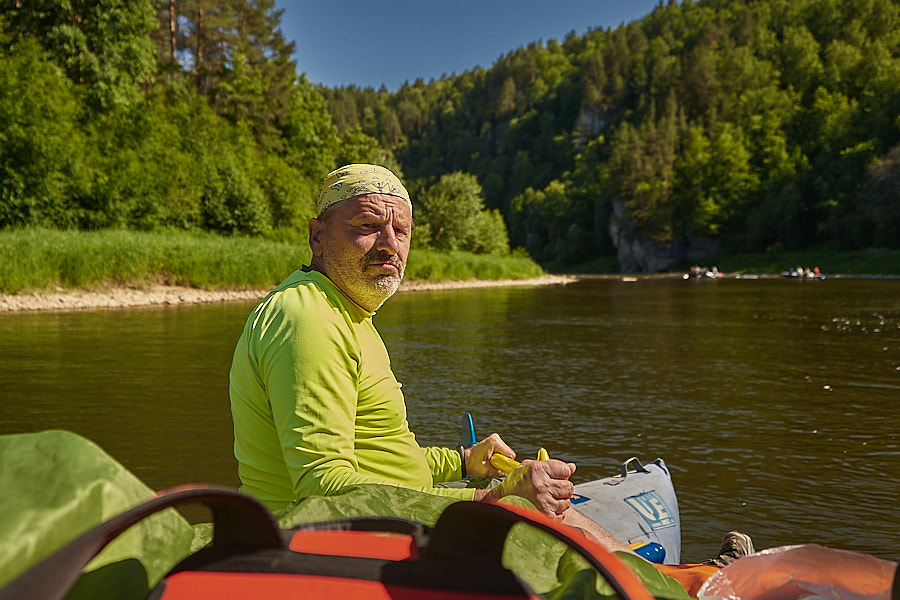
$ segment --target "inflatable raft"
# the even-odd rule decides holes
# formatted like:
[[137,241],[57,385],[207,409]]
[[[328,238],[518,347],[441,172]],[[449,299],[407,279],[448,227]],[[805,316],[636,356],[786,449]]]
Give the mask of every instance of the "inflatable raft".
[[636,458],[630,458],[622,464],[620,475],[576,485],[572,506],[581,513],[606,529],[616,538],[634,547],[642,543],[657,543],[665,549],[664,559],[652,561],[667,564],[679,564],[681,551],[680,524],[677,499],[669,470],[661,457],[645,466]]
[[[679,564],[681,551],[681,532],[677,499],[669,470],[661,457],[644,466],[638,458],[632,457],[621,464],[619,475],[575,485],[576,497],[570,502],[575,509],[605,529],[617,539],[624,542],[646,559],[659,564]],[[477,442],[472,414],[466,413],[462,417],[460,445],[470,447]],[[501,471],[507,472],[520,464],[501,455],[493,455],[492,464]],[[538,454],[538,461],[549,457],[542,447]],[[653,544],[657,548],[647,548]]]

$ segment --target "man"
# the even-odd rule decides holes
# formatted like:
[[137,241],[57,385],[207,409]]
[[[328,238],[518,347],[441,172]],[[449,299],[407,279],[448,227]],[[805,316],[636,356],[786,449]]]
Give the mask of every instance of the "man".
[[243,490],[276,511],[303,496],[334,494],[346,486],[371,483],[396,485],[466,500],[488,500],[514,494],[528,499],[542,512],[588,531],[610,549],[628,551],[621,543],[575,511],[567,511],[574,487],[569,478],[576,466],[556,460],[525,462],[493,489],[437,488],[434,484],[469,476],[495,477],[504,475],[489,464],[493,452],[513,458],[515,454],[496,433],[469,449],[420,448],[408,426],[402,391],[391,370],[387,351],[371,320],[377,309],[397,290],[404,274],[412,232],[412,204],[405,186],[388,170],[380,166],[353,164],[327,174],[318,195],[317,216],[309,221],[309,241],[313,256],[309,266],[293,273],[258,305],[248,319],[234,354],[230,378],[230,393],[235,432],[235,450]]
[[[543,513],[582,530],[610,551],[632,552],[600,526],[569,507],[574,485],[569,480],[576,465],[555,460],[523,462],[492,489],[442,488],[433,485],[469,476],[494,477],[505,475],[489,464],[494,452],[513,458],[516,453],[495,433],[469,449],[421,448],[409,428],[401,387],[391,371],[388,353],[371,320],[376,311],[398,288],[405,270],[412,232],[412,204],[407,190],[393,173],[381,166],[352,164],[329,173],[322,182],[317,202],[317,216],[308,223],[312,264],[292,274],[261,302],[249,316],[235,350],[230,376],[230,394],[235,436],[234,449],[243,490],[275,511],[304,496],[333,494],[352,484],[388,484],[466,500],[494,500],[511,494],[529,499]],[[726,535],[716,561],[730,562],[753,551],[750,538],[734,531]],[[714,567],[689,567],[668,573],[691,589],[708,577]]]

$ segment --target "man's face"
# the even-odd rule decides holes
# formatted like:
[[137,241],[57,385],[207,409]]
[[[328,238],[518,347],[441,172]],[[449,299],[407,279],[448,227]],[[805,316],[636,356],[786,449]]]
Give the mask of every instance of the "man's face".
[[393,196],[378,194],[368,194],[339,202],[323,214],[324,219],[319,218],[310,220],[310,245],[313,253],[312,266],[327,276],[350,298],[365,309],[375,311],[396,291],[403,277],[410,245],[413,212],[403,199]]

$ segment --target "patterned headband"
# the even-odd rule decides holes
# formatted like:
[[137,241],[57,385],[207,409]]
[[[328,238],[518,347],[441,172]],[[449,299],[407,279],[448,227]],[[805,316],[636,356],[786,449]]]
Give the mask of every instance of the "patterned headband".
[[412,208],[412,204],[407,190],[396,176],[389,170],[379,165],[365,164],[351,164],[339,168],[326,175],[322,182],[317,200],[317,216],[321,214],[328,206],[347,199],[366,194],[381,194],[394,196],[403,199]]

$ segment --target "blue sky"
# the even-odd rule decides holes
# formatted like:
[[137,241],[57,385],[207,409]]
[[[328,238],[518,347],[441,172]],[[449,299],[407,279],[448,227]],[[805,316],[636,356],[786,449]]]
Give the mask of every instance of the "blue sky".
[[534,41],[562,40],[570,30],[582,34],[592,28],[612,28],[646,16],[660,0],[457,0],[453,2],[436,2],[432,0],[386,0],[363,2],[356,0],[337,2],[302,0],[275,0],[276,8],[283,9],[281,29],[287,40],[296,42],[295,57],[298,71],[305,73],[310,81],[330,87],[348,85],[379,88],[383,84],[393,92],[405,82],[421,78],[425,81],[470,70],[476,66],[490,68],[500,56]]

